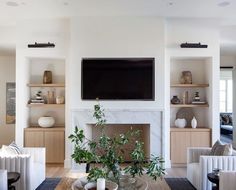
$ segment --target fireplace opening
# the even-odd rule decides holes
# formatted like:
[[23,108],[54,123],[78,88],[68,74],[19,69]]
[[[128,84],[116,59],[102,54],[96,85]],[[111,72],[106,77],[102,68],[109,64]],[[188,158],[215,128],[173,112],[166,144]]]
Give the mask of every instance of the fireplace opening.
[[[105,132],[108,137],[112,138],[121,134],[123,134],[127,132],[132,129],[133,130],[140,130],[140,137],[139,135],[138,139],[133,139],[132,142],[125,145],[124,146],[124,160],[125,162],[129,162],[131,159],[130,155],[131,151],[134,147],[134,144],[135,140],[138,140],[144,143],[144,151],[145,157],[149,158],[150,156],[150,124],[107,124],[105,128]],[[92,135],[92,140],[93,140],[97,141],[101,135],[101,133],[100,128],[96,127],[94,124],[90,124],[87,126],[91,129]]]

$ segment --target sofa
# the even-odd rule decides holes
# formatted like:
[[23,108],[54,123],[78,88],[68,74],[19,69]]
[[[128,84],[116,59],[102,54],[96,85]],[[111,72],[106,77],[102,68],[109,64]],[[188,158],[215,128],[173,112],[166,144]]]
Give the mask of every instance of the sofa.
[[3,169],[8,171],[9,172],[18,172],[20,173],[20,177],[19,181],[15,183],[16,190],[35,190],[45,179],[45,148],[22,148],[21,150],[22,154],[11,156],[7,156],[1,155],[0,158],[0,169]]
[[7,170],[0,170],[0,190],[7,190],[8,189],[7,176]]
[[232,117],[232,113],[220,113],[220,126],[221,134],[232,134],[233,132],[233,124]]
[[218,168],[225,171],[236,171],[236,151],[233,150],[233,152],[232,156],[213,156],[209,155],[211,151],[211,148],[199,148],[195,147],[197,148],[188,148],[187,153],[187,178],[193,185],[196,189],[201,190],[211,190],[212,188],[212,184],[207,178],[207,174],[212,172],[214,168]]

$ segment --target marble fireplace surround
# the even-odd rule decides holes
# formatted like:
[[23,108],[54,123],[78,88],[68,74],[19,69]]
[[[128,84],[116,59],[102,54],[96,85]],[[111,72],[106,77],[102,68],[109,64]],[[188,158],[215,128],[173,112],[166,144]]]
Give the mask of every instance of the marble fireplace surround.
[[[147,109],[106,109],[105,113],[107,121],[107,124],[126,124],[130,125],[134,124],[148,124],[150,127],[150,135],[149,133],[150,141],[150,154],[159,155],[163,155],[164,140],[163,135],[163,113],[161,110]],[[88,139],[92,139],[92,130],[91,125],[96,123],[93,117],[93,110],[89,109],[78,109],[76,110],[72,110],[71,114],[72,120],[71,133],[76,125],[77,126],[85,131],[85,135]],[[76,164],[72,162],[72,169],[77,169]]]

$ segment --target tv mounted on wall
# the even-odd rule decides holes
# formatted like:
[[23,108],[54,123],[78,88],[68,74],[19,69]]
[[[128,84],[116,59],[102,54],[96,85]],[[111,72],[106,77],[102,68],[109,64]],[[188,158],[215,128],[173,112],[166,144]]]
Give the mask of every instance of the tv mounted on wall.
[[82,89],[82,100],[95,100],[97,97],[101,100],[155,100],[155,58],[82,58]]

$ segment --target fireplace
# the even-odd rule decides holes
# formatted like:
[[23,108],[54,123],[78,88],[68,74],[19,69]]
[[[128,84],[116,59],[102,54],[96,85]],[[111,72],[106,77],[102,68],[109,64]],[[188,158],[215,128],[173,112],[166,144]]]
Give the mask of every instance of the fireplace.
[[[129,154],[134,147],[134,144],[135,140],[138,140],[144,143],[144,152],[146,157],[149,157],[150,155],[150,125],[148,124],[108,124],[105,128],[105,133],[107,136],[112,138],[121,134],[124,134],[130,130],[139,130],[140,132],[140,137],[139,135],[138,139],[132,139],[132,143],[130,143],[126,145],[124,145],[125,154],[124,155],[124,160],[127,161],[131,161],[130,156]],[[90,127],[92,131],[92,139],[96,141],[98,140],[101,135],[101,130],[93,124],[86,127]]]
[[[107,121],[107,132],[112,136],[115,130],[117,133],[121,133],[130,129],[131,125],[135,129],[140,129],[143,131],[142,135],[142,139],[145,144],[145,155],[149,158],[151,154],[158,155],[163,155],[162,153],[164,144],[163,143],[164,139],[162,137],[163,130],[162,127],[162,111],[158,110],[146,109],[105,109],[105,113]],[[85,135],[88,139],[92,139],[95,137],[99,136],[99,135],[94,126],[96,120],[92,117],[93,115],[93,110],[87,109],[81,109],[77,110],[72,110],[72,120],[71,127],[70,131],[73,132],[75,125],[84,130]],[[71,154],[73,151],[73,146],[71,145],[69,150],[67,159],[69,159]],[[76,169],[76,164],[72,161],[70,161],[72,165],[72,169]]]

